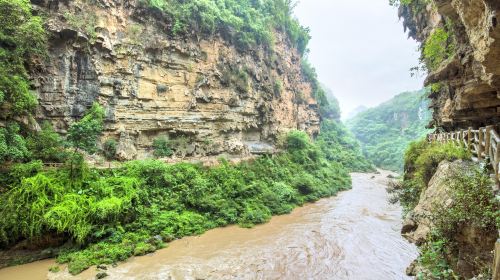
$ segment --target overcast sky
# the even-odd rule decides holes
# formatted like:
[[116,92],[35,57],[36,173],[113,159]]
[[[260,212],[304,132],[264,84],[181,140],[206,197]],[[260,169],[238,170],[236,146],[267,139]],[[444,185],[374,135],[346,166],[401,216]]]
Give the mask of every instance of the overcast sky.
[[409,69],[417,65],[419,55],[417,49],[417,43],[411,39],[407,39],[407,34],[404,33],[402,24],[398,18],[396,8],[389,6],[388,0],[301,0],[295,10],[295,14],[303,25],[310,27],[312,38],[309,46],[310,50],[309,59],[316,69],[321,82],[330,88],[338,99],[344,116],[357,107],[361,105],[372,107],[377,105],[404,91],[420,89],[423,83],[422,78],[410,77]]

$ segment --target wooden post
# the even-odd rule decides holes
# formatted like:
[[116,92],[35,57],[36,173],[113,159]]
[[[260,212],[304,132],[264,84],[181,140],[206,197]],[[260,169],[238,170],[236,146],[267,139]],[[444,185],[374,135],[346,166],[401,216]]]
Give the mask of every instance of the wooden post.
[[477,155],[479,161],[482,160],[483,144],[484,136],[482,128],[479,128],[478,133],[479,140],[478,147],[478,152],[477,150],[478,155],[478,157]]
[[461,147],[465,145],[465,132],[462,128],[460,131],[460,145]]
[[492,279],[500,279],[500,239],[497,239],[494,249],[494,253],[493,268]]
[[469,127],[467,133],[467,148],[469,152],[471,152],[472,138],[472,129],[473,128]]
[[497,187],[499,187],[500,177],[500,169],[499,171],[500,165],[499,167],[500,161],[500,143],[497,143],[496,148],[496,152],[494,156],[494,160],[493,158],[492,161],[495,165],[494,169],[496,174],[495,174],[497,185]]
[[[485,130],[485,156],[488,157],[492,154],[490,152],[491,146],[491,131],[493,127],[493,126],[489,125],[491,126],[487,126]],[[490,161],[494,160],[490,158]]]

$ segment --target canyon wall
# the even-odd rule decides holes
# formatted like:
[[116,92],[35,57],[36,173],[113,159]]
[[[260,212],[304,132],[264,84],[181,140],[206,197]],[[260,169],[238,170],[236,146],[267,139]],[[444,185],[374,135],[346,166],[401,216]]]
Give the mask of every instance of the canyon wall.
[[36,117],[38,123],[48,119],[60,133],[64,134],[71,123],[80,118],[94,102],[98,102],[106,108],[105,130],[101,142],[111,139],[118,141],[117,156],[122,160],[152,157],[152,141],[161,135],[171,140],[176,156],[206,156],[224,154],[239,156],[273,152],[280,134],[293,129],[305,130],[314,137],[319,131],[320,116],[317,103],[312,96],[313,88],[301,71],[301,54],[291,47],[286,36],[276,31],[273,51],[259,46],[251,50],[240,50],[219,35],[205,36],[193,33],[181,36],[168,35],[166,31],[169,27],[160,11],[146,6],[140,0],[104,0],[86,1],[32,0],[35,13],[45,16],[50,38],[49,54],[46,60],[32,62],[29,70],[39,101]]
[[426,85],[433,85],[433,93],[429,96],[432,100],[431,106],[434,110],[434,121],[430,125],[450,130],[461,128],[495,125],[500,121],[500,27],[498,20],[500,9],[500,2],[496,0],[438,0],[434,1],[414,0],[408,5],[401,5],[399,11],[400,15],[404,20],[405,29],[409,29],[409,35],[422,43],[424,49],[426,44],[437,29],[442,28],[450,34],[447,44],[453,49],[444,60],[432,69],[427,65],[430,72],[426,80]]

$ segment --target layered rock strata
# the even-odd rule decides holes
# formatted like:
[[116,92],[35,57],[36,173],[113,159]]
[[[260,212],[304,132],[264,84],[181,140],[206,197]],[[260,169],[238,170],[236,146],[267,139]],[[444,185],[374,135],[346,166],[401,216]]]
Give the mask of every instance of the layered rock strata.
[[35,12],[44,15],[50,35],[49,55],[46,61],[32,62],[30,72],[40,105],[36,114],[37,121],[50,120],[57,130],[64,134],[71,123],[81,117],[93,102],[98,102],[106,108],[105,132],[101,140],[114,139],[118,142],[118,157],[123,160],[151,157],[153,139],[162,136],[169,138],[177,156],[207,156],[225,153],[240,156],[276,151],[276,142],[281,134],[292,129],[303,129],[313,136],[319,132],[319,109],[313,97],[311,85],[302,74],[300,64],[301,56],[288,42],[287,37],[277,32],[274,50],[259,47],[249,51],[240,50],[219,36],[202,36],[195,34],[172,37],[165,30],[169,28],[160,11],[147,7],[138,0],[105,0],[87,1],[33,0]]
[[437,67],[431,71],[426,80],[427,85],[436,85],[436,89],[430,97],[432,101],[431,106],[434,110],[434,120],[432,125],[447,130],[498,124],[500,120],[500,27],[499,23],[500,1],[494,0],[441,0],[429,1],[415,0],[409,5],[401,5],[399,12],[404,19],[405,29],[409,29],[409,35],[424,44],[436,28],[444,27],[451,33],[455,51],[443,62]]

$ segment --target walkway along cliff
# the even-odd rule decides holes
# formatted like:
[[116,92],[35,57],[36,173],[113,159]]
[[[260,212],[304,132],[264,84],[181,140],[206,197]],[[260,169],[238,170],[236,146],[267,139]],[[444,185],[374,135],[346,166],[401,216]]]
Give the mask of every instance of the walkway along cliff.
[[403,18],[405,30],[409,30],[409,36],[421,42],[421,63],[412,70],[416,72],[427,72],[426,84],[430,89],[431,108],[435,111],[429,127],[436,129],[436,133],[429,135],[428,140],[412,144],[405,157],[405,173],[403,182],[395,187],[395,199],[400,200],[407,211],[403,234],[421,247],[422,253],[418,260],[407,270],[411,274],[428,279],[471,279],[500,279],[499,248],[498,237],[499,219],[498,180],[499,158],[500,84],[500,27],[498,23],[500,12],[500,2],[495,0],[406,0],[390,2],[399,6],[399,15]]

